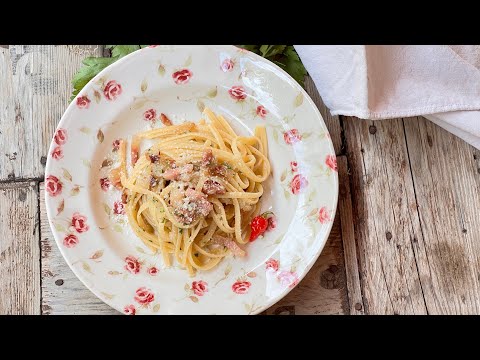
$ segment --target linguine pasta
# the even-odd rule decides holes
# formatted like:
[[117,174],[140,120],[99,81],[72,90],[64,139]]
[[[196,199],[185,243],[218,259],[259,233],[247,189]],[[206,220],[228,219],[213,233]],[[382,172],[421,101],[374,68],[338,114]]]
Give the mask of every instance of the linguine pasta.
[[[110,173],[117,187],[124,189],[124,203],[130,226],[139,238],[151,249],[160,252],[166,265],[170,266],[173,258],[193,275],[195,271],[213,269],[226,255],[244,256],[245,252],[240,245],[248,243],[250,232],[249,224],[253,217],[258,214],[260,199],[264,191],[262,184],[270,174],[266,132],[264,126],[255,128],[254,136],[246,137],[237,135],[223,117],[206,108],[203,119],[197,124],[190,122],[142,132],[133,136],[131,147],[132,170],[127,175],[126,154],[126,143],[122,141],[120,148],[121,165]],[[140,145],[147,140],[154,144],[139,155]]]

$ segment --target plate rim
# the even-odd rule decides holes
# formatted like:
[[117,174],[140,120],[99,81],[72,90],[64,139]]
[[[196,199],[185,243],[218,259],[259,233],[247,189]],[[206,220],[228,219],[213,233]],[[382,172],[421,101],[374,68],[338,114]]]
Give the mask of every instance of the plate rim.
[[[328,223],[323,241],[317,252],[303,272],[298,277],[298,282],[292,287],[288,287],[276,297],[271,297],[249,315],[256,315],[266,310],[278,302],[290,293],[293,289],[297,287],[309,272],[316,262],[323,251],[331,232],[338,208],[339,194],[339,184],[338,171],[333,171],[333,181],[336,194],[331,212],[333,220]],[[110,300],[100,294],[101,291],[88,283],[80,271],[76,270],[67,257],[65,251],[61,245],[62,242],[54,228],[50,218],[51,206],[49,200],[48,193],[44,191],[45,208],[50,229],[56,244],[64,260],[70,269],[86,288],[94,294],[100,300],[119,313],[118,315],[124,315],[121,309],[117,308]],[[89,81],[68,105],[55,129],[51,139],[48,154],[50,154],[55,146],[54,140],[54,136],[57,131],[75,109],[75,102],[85,89],[89,89],[97,80],[116,67],[120,66],[126,61],[135,56],[139,56],[147,47],[135,51],[123,57],[106,67]],[[323,124],[328,133],[329,133],[325,120],[314,101],[307,92],[291,75],[274,63],[248,50],[244,49],[249,55],[262,62],[274,67],[279,72],[285,76],[302,94],[312,108]],[[212,48],[238,51],[240,48],[233,45],[207,45]],[[200,47],[204,45],[166,45],[178,48],[191,48]],[[328,146],[331,152],[337,158],[331,138],[327,138]],[[45,175],[47,174],[52,162],[51,156],[47,156],[47,160],[45,168]]]

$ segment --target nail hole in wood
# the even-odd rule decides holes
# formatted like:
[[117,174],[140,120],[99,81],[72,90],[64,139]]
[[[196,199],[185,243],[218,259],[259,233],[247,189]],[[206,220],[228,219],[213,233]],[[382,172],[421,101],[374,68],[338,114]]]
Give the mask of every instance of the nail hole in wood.
[[413,239],[414,244],[415,243],[419,242],[418,241],[418,240],[415,236]]
[[375,134],[377,131],[377,129],[375,125],[371,125],[369,128],[370,135],[371,134]]
[[464,233],[467,233],[467,229],[463,229],[462,232],[462,233],[466,234]]
[[358,303],[355,304],[355,309],[358,311],[362,310],[362,304]]
[[475,160],[477,159],[477,155],[475,154],[473,154],[474,161]]
[[392,235],[391,232],[386,232],[386,239],[390,241],[392,239]]
[[399,251],[401,249],[401,245],[397,244],[399,245],[396,246]]
[[63,279],[59,279],[55,281],[55,284],[58,286],[62,286],[64,284],[64,280]]
[[364,153],[366,151],[362,148],[360,149],[361,153]]
[[46,164],[47,158],[46,156],[42,156],[40,160],[40,163],[45,166]]

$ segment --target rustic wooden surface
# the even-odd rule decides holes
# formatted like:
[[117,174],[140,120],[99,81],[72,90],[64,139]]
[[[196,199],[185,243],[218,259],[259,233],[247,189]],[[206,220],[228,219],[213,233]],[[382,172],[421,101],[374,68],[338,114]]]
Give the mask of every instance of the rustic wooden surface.
[[0,314],[40,314],[39,304],[41,295],[40,286],[40,252],[38,240],[39,235],[38,192],[38,185],[33,182],[20,182],[16,183],[0,184],[0,306]]
[[[330,116],[311,79],[307,77],[306,88],[322,114],[329,129],[337,156],[340,184],[340,198],[332,232],[323,252],[305,279],[287,296],[263,314],[480,314],[480,219],[477,214],[480,203],[480,152],[423,118],[396,119],[376,122],[347,117]],[[85,56],[102,54],[103,46],[43,46],[1,45],[0,50],[0,277],[0,314],[117,314],[85,288],[66,265],[53,240],[45,213],[43,183],[45,158],[54,129],[68,103],[71,78]]]

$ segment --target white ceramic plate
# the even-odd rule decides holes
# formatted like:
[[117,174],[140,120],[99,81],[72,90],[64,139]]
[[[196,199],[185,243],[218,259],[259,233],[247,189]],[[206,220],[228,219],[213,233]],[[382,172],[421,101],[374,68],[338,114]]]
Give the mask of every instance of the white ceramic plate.
[[[288,74],[272,63],[256,55],[232,46],[152,46],[128,55],[110,66],[89,82],[68,108],[60,122],[50,148],[46,169],[46,201],[48,216],[55,239],[66,261],[77,276],[95,295],[122,313],[150,314],[256,314],[280,300],[302,279],[317,259],[328,237],[336,210],[338,191],[336,159],[331,141],[321,115],[308,95]],[[243,259],[228,257],[210,272],[198,272],[192,279],[180,266],[165,268],[160,256],[151,252],[130,230],[125,215],[119,214],[120,192],[101,182],[116,159],[113,144],[116,139],[128,137],[139,131],[164,126],[159,119],[160,112],[167,114],[175,125],[187,120],[199,121],[204,105],[224,115],[236,131],[243,134],[251,134],[256,124],[266,124],[269,146],[269,157],[273,168],[262,202],[262,210],[271,209],[276,215],[276,227],[246,247],[248,256]]]

